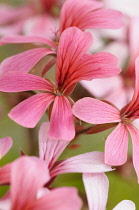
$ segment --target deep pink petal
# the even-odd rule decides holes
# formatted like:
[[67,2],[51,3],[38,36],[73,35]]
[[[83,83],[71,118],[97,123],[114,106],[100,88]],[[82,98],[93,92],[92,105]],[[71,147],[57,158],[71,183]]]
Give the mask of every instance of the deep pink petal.
[[7,36],[0,39],[0,46],[8,44],[21,43],[39,43],[48,45],[54,48],[56,47],[54,43],[55,42],[53,42],[49,40],[44,38],[45,37],[35,36],[25,36],[16,35],[12,36]]
[[37,200],[36,201],[31,208],[31,210],[66,210],[80,210],[82,205],[81,199],[79,197],[76,189],[72,187],[62,187],[60,188],[54,189],[49,192],[48,193]]
[[80,119],[86,122],[94,124],[110,123],[113,122],[120,122],[120,114],[118,110],[114,107],[106,103],[96,99],[88,97],[86,97],[84,98],[79,100],[74,104],[73,109],[73,114]]
[[131,201],[129,200],[124,200],[122,201],[112,209],[115,210],[126,210],[124,209],[129,210],[135,210],[136,208],[135,204]]
[[106,141],[105,148],[105,163],[111,165],[121,165],[125,163],[127,159],[128,143],[128,131],[126,127],[126,126],[121,123],[118,124],[118,125],[108,137]]
[[79,82],[77,81],[86,80],[90,80],[100,78],[105,78],[114,76],[120,73],[121,70],[118,66],[117,68],[118,61],[117,57],[114,55],[110,53],[106,52],[100,52],[102,53],[97,53],[93,55],[86,54],[83,56],[82,57],[78,64],[78,65],[74,70],[69,76],[67,80],[64,85],[66,85],[63,87],[67,88],[72,84]]
[[73,139],[75,135],[74,120],[70,103],[66,97],[64,96],[56,96],[54,102],[54,104],[52,110],[50,121],[50,128],[48,132],[48,137],[54,139],[58,139],[65,140],[69,141]]
[[34,157],[29,157],[25,156],[18,159],[13,163],[11,171],[11,190],[12,208],[10,209],[16,209],[20,210],[25,209],[31,205],[31,204],[36,198],[37,191],[46,183],[48,182],[50,177],[49,176],[48,169],[44,161],[43,161],[38,158]]
[[132,125],[128,124],[127,127],[130,133],[133,145],[133,162],[134,166],[138,179],[138,184],[139,182],[139,131]]
[[77,28],[76,27],[73,27],[66,29],[61,35],[58,47],[57,56],[56,66],[57,66],[56,72],[56,76],[57,84],[59,87],[63,86],[64,83],[67,78],[68,80],[69,75],[73,73],[75,68],[79,65],[78,62],[79,60],[89,47],[91,45],[92,41],[92,37],[90,33],[88,32],[83,32]]
[[[83,28],[81,27],[84,22],[84,20],[88,15],[88,14],[92,12],[93,14],[93,10],[95,10],[100,8],[104,5],[102,3],[95,1],[82,0],[82,1],[77,0],[71,1],[73,0],[67,0],[64,4],[61,11],[60,22],[60,30],[61,32],[65,30],[65,29],[70,27],[75,26],[83,30],[85,29]],[[88,28],[84,28],[86,29]],[[88,20],[89,22],[89,19]]]
[[7,92],[19,92],[31,90],[41,90],[53,92],[53,88],[51,84],[51,83],[44,79],[40,77],[30,74],[22,72],[10,71],[12,72],[8,72],[0,76],[0,91]]
[[31,128],[35,127],[38,122],[41,118],[42,116],[45,112],[48,107],[52,102],[53,101],[55,96],[51,94],[47,93],[39,93],[25,100],[13,108],[8,115],[9,117],[17,123],[25,127],[27,127]]
[[62,8],[60,20],[61,24],[60,26],[60,30],[61,32],[65,29],[72,26],[75,26],[83,30],[91,28],[108,28],[115,29],[119,28],[123,26],[122,17],[123,17],[121,12],[113,10],[100,9],[103,5],[102,3],[95,1],[84,0],[80,1],[76,0],[72,1],[73,0],[70,0],[66,1]]
[[108,195],[109,182],[107,176],[103,173],[91,174],[88,173],[86,174],[87,173],[83,174],[83,180],[87,197],[89,208],[89,210],[105,210],[106,208],[106,206]]
[[0,159],[9,151],[12,146],[13,143],[11,137],[6,137],[1,139],[0,140]]
[[125,107],[124,112],[125,114],[129,114],[130,111],[133,112],[134,106],[134,104],[136,108],[137,101],[135,100],[138,100],[139,94],[139,56],[138,56],[135,61],[135,87],[134,94],[130,103]]
[[25,52],[18,54],[14,56],[9,57],[2,62],[0,66],[0,74],[1,74],[8,71],[19,71],[24,72],[26,73],[32,69],[39,60],[45,56],[50,54],[54,54],[55,52],[52,51],[45,48],[34,48],[36,49],[29,50]]
[[49,169],[52,168],[52,167],[56,160],[60,155],[68,144],[68,142],[64,140],[55,140],[50,138],[49,139],[47,135],[49,128],[50,127],[48,122],[46,122],[42,124],[39,132],[39,150],[40,158],[46,162],[49,167]]
[[0,167],[0,185],[10,184],[8,183],[10,183],[11,169],[12,163],[8,163],[10,164],[7,164],[2,167]]
[[104,161],[104,155],[102,152],[98,152],[94,151],[96,152],[90,152],[83,154],[72,157],[58,162],[57,161],[57,165],[52,169],[51,173],[51,177],[56,176],[59,174],[68,173],[99,173],[103,172],[112,171],[111,167],[105,164]]

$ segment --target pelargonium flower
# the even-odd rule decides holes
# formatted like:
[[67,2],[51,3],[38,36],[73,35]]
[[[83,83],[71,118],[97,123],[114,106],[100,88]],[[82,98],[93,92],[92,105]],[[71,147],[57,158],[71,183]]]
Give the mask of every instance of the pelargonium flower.
[[103,4],[102,2],[86,0],[81,0],[83,1],[77,0],[67,0],[63,5],[60,16],[60,32],[64,31],[67,28],[73,26],[75,26],[81,29],[81,30],[97,28],[102,28],[117,29],[123,26],[122,19],[122,13],[118,11],[109,9],[103,9]]
[[89,123],[96,124],[103,124],[107,123],[109,126],[109,123],[116,123],[115,126],[117,123],[117,126],[113,131],[108,137],[106,141],[105,148],[105,163],[111,165],[121,165],[125,163],[127,158],[128,140],[128,131],[130,134],[132,139],[133,147],[133,161],[134,167],[138,177],[138,183],[139,181],[139,131],[133,126],[132,121],[133,121],[139,118],[139,83],[139,57],[137,57],[135,65],[136,72],[136,76],[135,89],[133,97],[130,103],[125,106],[124,108],[119,111],[118,109],[111,105],[102,101],[96,99],[90,98],[89,97],[81,99],[77,101],[73,108],[73,114],[82,120],[83,120]]
[[[89,81],[81,81],[81,83],[94,97],[99,98],[106,100],[110,102],[120,109],[128,103],[129,103],[132,98],[134,91],[135,69],[135,60],[136,58],[139,54],[139,35],[138,37],[139,31],[139,17],[133,17],[129,19],[128,20],[128,29],[126,25],[125,30],[124,37],[120,38],[117,40],[109,44],[104,49],[104,51],[113,53],[114,54],[119,58],[118,61],[123,65],[120,65],[120,67],[124,67],[124,71],[123,71],[118,75],[112,78],[108,78],[101,80],[100,79]],[[128,62],[126,68],[123,66],[125,66],[125,62],[128,58]],[[121,49],[120,51],[118,50]]]
[[50,119],[50,129],[48,133],[51,138],[58,139],[70,140],[74,138],[75,133],[73,116],[70,102],[68,98],[69,95],[73,90],[78,81],[83,80],[81,79],[89,80],[97,78],[102,78],[114,76],[120,72],[120,70],[117,66],[117,58],[112,54],[103,52],[92,55],[87,54],[86,51],[92,43],[92,35],[88,32],[83,32],[76,27],[72,27],[65,30],[61,35],[59,43],[57,52],[56,67],[56,84],[54,85],[49,81],[34,75],[28,74],[24,72],[15,71],[8,71],[4,73],[0,76],[0,91],[7,92],[18,92],[30,90],[41,90],[46,92],[37,94],[20,103],[20,104],[13,108],[9,114],[10,118],[19,124],[23,126],[31,128],[35,127],[38,122],[50,104],[54,102]]
[[[56,209],[62,210],[67,209],[67,210],[74,209],[79,210],[81,207],[81,201],[79,197],[75,188],[71,187],[63,187],[51,190],[48,190],[47,188],[42,191],[44,192],[39,193],[43,186],[48,182],[50,178],[48,169],[44,161],[41,160],[35,157],[31,157],[23,156],[13,162],[11,166],[10,177],[10,189],[2,199],[0,199],[0,208],[4,210],[12,209],[17,210],[24,210],[22,209],[31,210]],[[64,198],[64,203],[63,201]]]
[[68,142],[63,140],[55,140],[48,137],[49,126],[50,126],[48,122],[42,124],[39,133],[39,151],[40,159],[44,160],[49,169],[50,173],[50,177],[53,178],[60,174],[69,173],[100,173],[105,172],[112,171],[111,167],[105,164],[104,163],[104,157],[102,152],[97,152],[97,151],[85,153],[68,158],[64,160],[56,161],[64,150],[68,144]]
[[[71,173],[100,173],[112,171],[113,169],[109,166],[104,163],[104,156],[103,152],[96,152],[98,151],[90,152],[74,156],[63,160],[57,161],[57,160],[61,154],[67,146],[69,142],[62,140],[56,139],[52,139],[48,137],[48,133],[50,124],[46,122],[41,125],[41,127],[39,133],[39,157],[38,159],[42,160],[45,164],[49,171],[50,176],[49,183],[46,185],[49,186],[50,184],[54,179],[54,178],[60,174]],[[11,169],[14,162],[7,164],[0,168],[0,185],[6,184],[10,184],[10,179]]]
[[[86,192],[89,208],[89,210],[105,210],[106,208],[106,206],[108,195],[109,182],[107,177],[104,173],[98,174],[85,174],[87,173],[83,174],[83,180]],[[128,200],[123,200],[112,209],[115,210],[135,210],[135,205],[132,201]]]
[[[84,0],[83,1],[77,0],[73,1],[69,0],[64,3],[61,11],[60,24],[60,34],[67,28],[74,26],[78,27],[79,29],[84,30],[90,28],[110,28],[115,29],[119,28],[123,26],[122,21],[122,14],[119,12],[114,10],[100,9],[104,5],[101,3],[96,1]],[[46,18],[42,17],[35,17],[35,20],[29,20],[26,26],[27,36],[9,36],[3,37],[0,41],[0,45],[10,44],[15,43],[38,43],[49,46],[54,49],[56,49],[55,43],[48,38],[48,36],[45,37],[40,34],[44,34],[44,20]],[[24,52],[14,56],[9,57],[2,62],[0,68],[0,72],[1,74],[6,71],[14,70],[21,71],[25,71],[27,72],[32,69],[37,62],[44,56],[49,54],[53,54],[53,52],[47,49],[43,48],[38,48],[40,49],[35,48],[35,49]],[[31,59],[31,55],[34,57]],[[41,24],[43,27],[40,27]],[[47,0],[45,3],[47,4]]]

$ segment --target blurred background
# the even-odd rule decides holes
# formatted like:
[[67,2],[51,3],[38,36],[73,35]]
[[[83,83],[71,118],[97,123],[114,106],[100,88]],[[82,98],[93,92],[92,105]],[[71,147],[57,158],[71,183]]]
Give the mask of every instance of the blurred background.
[[[28,92],[24,93],[0,93],[0,138],[7,136],[11,136],[13,140],[13,146],[9,153],[0,161],[0,166],[10,162],[20,156],[20,150],[23,150],[25,154],[30,155],[38,155],[38,133],[41,123],[48,120],[47,115],[48,114],[44,115],[42,119],[36,127],[32,129],[24,128],[17,124],[12,121],[8,116],[8,112],[17,104],[31,95],[32,93]],[[117,169],[113,172],[105,174],[108,176],[110,184],[109,192],[109,196],[107,205],[107,209],[110,210],[119,202],[124,199],[132,200],[136,204],[136,208],[139,209],[139,201],[138,197],[139,193],[139,187],[137,182],[137,178],[133,167],[132,160],[132,148],[131,141],[129,141],[128,161],[122,166],[113,168]],[[72,141],[64,152],[59,159],[67,158],[75,155],[92,151],[104,151],[105,140],[109,134],[113,129],[108,130],[98,134],[88,135],[80,134]],[[88,209],[87,204],[86,198],[82,181],[82,174],[66,174],[64,175],[59,175],[54,182],[52,186],[74,186],[79,189],[79,193],[83,200],[85,204],[83,209]],[[94,33],[95,40],[94,47],[94,52],[101,51],[106,51],[106,46],[109,47],[113,40],[109,39],[114,36],[110,34],[115,32],[115,37],[119,33],[111,30],[95,30]],[[0,46],[0,62],[2,62],[4,58],[35,47],[31,44],[21,44],[15,45]],[[75,102],[80,98],[87,96],[92,96],[92,94],[79,83],[72,94],[72,98]],[[19,5],[30,3],[28,2],[21,0],[0,0],[0,4],[10,5],[18,9]],[[44,61],[49,58],[43,58],[34,68],[32,71],[38,72],[42,70],[44,65]],[[46,77],[51,79],[54,78],[54,68],[49,71]],[[4,187],[0,187],[0,197],[4,194],[8,188],[7,186],[2,186]],[[128,7],[126,13],[126,14],[130,15],[134,15],[134,12],[129,12]],[[82,124],[85,128],[90,126],[82,122]],[[109,1],[104,1],[105,5],[109,5]],[[118,50],[119,53],[124,49],[119,47]],[[115,54],[115,47],[110,51]],[[78,128],[78,133],[80,133],[80,127],[77,122]],[[37,1],[34,0],[32,4],[36,4]],[[117,9],[123,8],[121,4]],[[110,3],[111,8],[115,4]],[[139,5],[132,5],[132,7],[136,7]],[[125,6],[128,5],[128,0]],[[95,43],[98,41],[100,43]],[[92,33],[93,36],[93,30]],[[127,52],[128,55],[128,49]]]

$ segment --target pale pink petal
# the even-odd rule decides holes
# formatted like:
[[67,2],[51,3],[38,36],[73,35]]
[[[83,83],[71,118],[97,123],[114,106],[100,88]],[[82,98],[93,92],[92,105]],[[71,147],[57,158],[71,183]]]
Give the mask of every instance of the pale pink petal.
[[45,112],[48,107],[53,101],[55,96],[51,94],[47,93],[39,93],[25,100],[13,108],[8,115],[9,117],[17,123],[25,127],[27,127],[31,128],[35,127],[38,122],[41,118],[42,116]]
[[112,209],[114,210],[135,210],[136,208],[135,204],[131,201],[129,200],[124,200],[122,201],[117,205]]
[[7,92],[19,92],[31,90],[41,90],[53,92],[53,88],[51,83],[44,79],[40,77],[30,74],[22,72],[12,71],[10,71],[0,76],[0,91]]
[[8,44],[25,43],[35,43],[39,44],[38,43],[51,46],[51,47],[55,48],[57,46],[54,44],[55,43],[43,37],[37,36],[27,36],[15,35],[13,36],[7,36],[0,39],[0,46]]
[[133,147],[133,162],[134,166],[138,179],[138,184],[139,182],[139,131],[132,125],[128,124],[127,127],[130,133],[132,141]]
[[75,135],[74,120],[70,103],[66,97],[64,96],[56,96],[54,102],[54,104],[52,110],[50,121],[50,128],[48,132],[48,137],[54,139],[58,139],[65,140],[69,141],[73,139]]
[[29,157],[25,156],[18,159],[13,163],[11,171],[11,190],[12,208],[10,209],[19,209],[17,210],[25,209],[31,205],[31,204],[36,198],[37,191],[46,183],[49,181],[49,174],[48,169],[44,161],[43,161],[38,158],[34,157]]
[[139,95],[139,55],[136,59],[135,64],[135,90],[134,95],[132,101],[133,99],[133,102],[136,100]]
[[123,26],[122,17],[123,17],[121,12],[113,10],[109,10],[103,9],[100,8],[104,5],[100,2],[95,1],[83,0],[81,1],[77,0],[71,1],[73,0],[68,0],[63,6],[62,8],[60,20],[61,25],[60,26],[60,30],[61,32],[65,29],[72,26],[75,26],[81,29],[82,30],[93,28],[108,28],[115,29],[119,28]]
[[83,29],[96,28],[100,28],[113,29],[117,29],[123,27],[123,14],[120,12],[115,10],[109,9],[100,9],[95,11],[94,11],[86,16],[82,22],[80,27]]
[[6,4],[0,4],[0,24],[6,24],[19,20],[23,18],[25,18],[25,13],[27,18],[30,14],[31,16],[32,10],[30,7],[24,6],[16,8],[17,7],[11,7],[10,5]]
[[139,17],[133,17],[130,19],[129,32],[129,47],[131,59],[130,62],[134,62],[132,63],[134,64],[135,59],[139,53],[139,35],[138,37],[139,31]]
[[102,152],[98,152],[94,151],[95,152],[90,152],[83,154],[72,157],[61,161],[57,162],[56,166],[52,169],[51,173],[51,177],[57,176],[58,174],[69,173],[99,173],[103,172],[112,171],[111,167],[105,164],[104,161],[104,155]]
[[1,138],[0,141],[0,159],[9,151],[12,146],[13,143],[11,137],[4,137],[6,138]]
[[3,210],[7,210],[11,209],[11,201],[10,197],[11,199],[10,192],[9,190],[0,200],[0,209]]
[[108,195],[109,182],[107,176],[103,173],[91,174],[88,173],[86,174],[87,173],[83,174],[83,180],[87,197],[89,208],[89,210],[105,210],[107,201]]
[[74,69],[74,73],[73,71],[68,75],[68,79],[67,80],[64,84],[64,87],[67,88],[72,84],[79,82],[77,81],[86,80],[90,80],[100,78],[105,78],[114,76],[120,73],[121,70],[118,66],[117,68],[118,61],[117,57],[109,53],[105,52],[100,52],[102,53],[97,53],[93,55],[85,54],[80,60],[77,67]]
[[73,114],[80,119],[86,122],[94,124],[98,124],[116,122],[120,122],[120,114],[118,110],[114,107],[111,105],[99,100],[93,98],[87,97],[84,98],[79,100],[74,104],[73,109]]
[[128,131],[126,127],[126,126],[121,123],[118,124],[118,125],[112,132],[108,137],[106,141],[105,148],[105,163],[111,165],[121,165],[125,163],[127,159],[128,143]]
[[19,21],[13,24],[8,25],[0,26],[0,36],[5,36],[9,35],[9,34],[13,36],[13,35],[17,35],[17,34],[21,33],[23,25],[23,21]]
[[79,64],[79,60],[89,47],[92,43],[92,37],[90,33],[88,32],[83,32],[79,29],[75,27],[72,27],[67,29],[61,34],[59,43],[58,47],[57,56],[56,67],[57,65],[56,74],[56,78],[57,84],[60,88],[64,83],[67,78],[68,80],[69,75],[73,73],[76,68]]
[[34,17],[29,18],[25,21],[23,31],[25,35],[29,36],[33,36],[33,35],[42,37],[52,40],[56,39],[55,38],[55,32],[57,27],[55,19],[45,13],[46,14],[41,14],[33,16]]
[[54,54],[55,52],[52,51],[45,48],[34,48],[36,49],[29,50],[22,53],[18,54],[14,56],[9,57],[2,62],[0,66],[0,74],[4,73],[8,71],[19,71],[24,72],[26,73],[32,69],[39,60],[45,56],[50,54]]
[[31,207],[31,210],[51,210],[80,210],[82,205],[81,199],[79,197],[76,188],[70,187],[63,187],[55,189],[54,189],[47,193],[47,194],[43,196],[35,202],[34,203]]
[[50,127],[48,122],[46,122],[42,124],[39,132],[39,150],[40,158],[46,162],[49,167],[47,168],[51,169],[54,164],[56,160],[60,155],[68,144],[68,142],[64,140],[56,140],[49,138],[48,137],[47,132],[48,134],[49,127]]

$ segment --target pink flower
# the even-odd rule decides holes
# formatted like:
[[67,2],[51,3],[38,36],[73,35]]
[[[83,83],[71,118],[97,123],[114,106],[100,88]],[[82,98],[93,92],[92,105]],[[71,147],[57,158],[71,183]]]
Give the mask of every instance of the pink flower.
[[55,140],[48,137],[49,125],[50,127],[49,123],[43,123],[40,129],[39,134],[39,149],[40,159],[44,160],[50,171],[50,175],[52,179],[53,178],[60,174],[69,173],[98,173],[112,171],[111,167],[105,164],[104,165],[104,160],[103,153],[94,151],[95,152],[90,152],[71,157],[64,160],[56,161],[64,150],[68,144],[68,142],[61,140]]
[[[128,103],[129,103],[132,98],[134,91],[135,69],[135,60],[137,56],[139,53],[139,17],[133,17],[128,20],[128,24],[125,28],[125,32],[124,37],[113,42],[104,48],[104,51],[113,53],[114,54],[118,57],[118,60],[120,64],[120,67],[125,69],[119,75],[112,78],[108,78],[101,80],[100,79],[89,81],[81,81],[81,84],[95,97],[103,99],[108,101],[112,103],[117,107],[120,109]],[[126,68],[123,66],[125,66],[125,62],[128,57],[128,62]],[[128,38],[128,43],[127,41]],[[121,49],[120,51],[118,50]]]
[[[50,177],[49,176],[49,172],[45,162],[35,157],[31,157],[23,156],[12,163],[10,175],[10,182],[11,186],[10,190],[0,201],[0,208],[6,210],[10,209],[19,210],[27,209],[25,210],[36,210],[53,209],[57,209],[61,210],[68,209],[66,210],[74,209],[79,210],[81,207],[81,201],[79,197],[78,196],[77,191],[75,188],[71,187],[65,187],[54,189],[50,191],[46,189],[47,190],[44,189],[40,196],[38,194],[39,192],[45,184],[49,181]],[[64,203],[63,201],[64,198]]]
[[[114,29],[122,27],[122,14],[119,12],[114,10],[100,9],[103,5],[102,3],[95,1],[85,0],[81,1],[77,0],[73,1],[69,0],[64,3],[61,11],[60,26],[60,34],[67,28],[74,26],[78,27],[79,29],[84,30],[90,28],[110,28]],[[50,35],[52,29],[51,25],[55,22],[49,17],[43,15],[39,15],[29,19],[26,23],[24,27],[24,31],[27,36],[9,36],[3,37],[0,41],[0,45],[10,44],[15,43],[37,43],[50,46],[51,48],[56,49],[55,43],[48,37],[48,32]],[[54,50],[49,50],[44,48],[38,48],[24,52],[14,56],[9,57],[2,62],[0,68],[0,73],[13,70],[29,72],[39,60],[46,55],[55,54]],[[54,0],[50,2],[44,1],[41,2],[46,5],[51,7],[56,1]],[[57,36],[53,39],[59,39]],[[81,18],[78,20],[79,16]],[[70,12],[72,9],[72,13]],[[31,58],[32,55],[32,60]]]
[[3,74],[0,78],[0,90],[6,92],[18,92],[30,90],[42,90],[46,92],[42,93],[39,93],[33,96],[22,102],[14,108],[12,110],[9,114],[10,118],[16,122],[23,126],[32,128],[36,125],[50,104],[54,102],[51,115],[50,122],[50,126],[49,135],[51,138],[58,139],[70,140],[74,138],[75,133],[74,126],[74,121],[70,102],[67,97],[73,90],[77,82],[83,79],[88,80],[99,78],[110,77],[117,74],[121,71],[117,66],[117,61],[116,57],[111,54],[102,52],[92,55],[85,53],[88,48],[92,42],[92,38],[89,32],[83,32],[76,27],[72,27],[65,30],[62,34],[59,43],[57,52],[56,69],[56,82],[55,86],[45,79],[38,77],[34,75],[28,74],[23,70],[23,72],[15,71],[8,71]]
[[[83,174],[83,180],[87,197],[89,208],[89,210],[105,210],[106,208],[106,206],[108,195],[109,182],[108,179],[104,173],[90,174],[85,174],[87,173]],[[117,205],[112,209],[115,210],[135,210],[135,205],[132,201],[128,200],[123,200]]]
[[[69,142],[59,139],[52,139],[48,137],[48,134],[50,125],[47,121],[41,125],[41,127],[39,133],[39,158],[37,159],[41,159],[45,164],[48,169],[50,174],[50,178],[49,183],[46,185],[49,186],[56,176],[66,173],[99,173],[112,171],[111,167],[105,164],[104,161],[104,154],[101,152],[93,151],[95,152],[90,152],[71,157],[64,160],[58,161],[57,160],[61,154],[67,146]],[[11,169],[14,162],[11,163],[6,165],[0,168],[0,183],[1,185],[10,183],[10,179]]]
[[60,16],[60,32],[64,31],[67,28],[73,26],[75,26],[81,29],[82,30],[96,28],[106,28],[117,29],[123,26],[122,19],[122,14],[121,12],[109,9],[102,9],[103,5],[103,3],[97,1],[83,0],[82,1],[78,0],[67,0],[63,5]]
[[89,123],[95,124],[114,123],[118,123],[118,125],[108,137],[106,141],[105,148],[105,163],[111,165],[121,165],[125,163],[127,158],[128,140],[128,130],[130,134],[132,139],[133,145],[133,162],[138,178],[138,182],[139,180],[139,163],[138,165],[139,159],[139,131],[130,123],[135,120],[139,118],[139,109],[138,105],[139,97],[139,57],[138,57],[135,64],[136,66],[136,76],[135,89],[133,97],[130,103],[127,105],[120,111],[113,106],[107,103],[91,98],[84,98],[80,100],[74,105],[73,110],[74,115],[83,120]]

